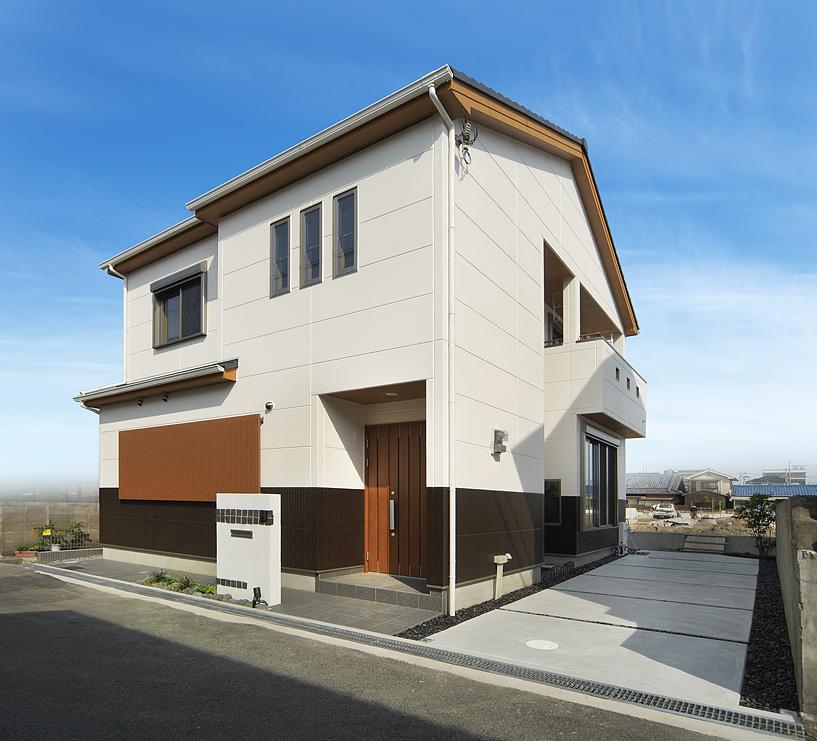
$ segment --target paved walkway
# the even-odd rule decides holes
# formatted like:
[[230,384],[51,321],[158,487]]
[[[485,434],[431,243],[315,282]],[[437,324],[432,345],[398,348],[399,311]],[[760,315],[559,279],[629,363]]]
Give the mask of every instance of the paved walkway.
[[747,644],[750,634],[758,562],[729,556],[655,551],[647,555],[628,556],[558,585],[466,622],[429,638],[431,645],[592,680],[726,708],[738,708]]
[[[395,635],[440,613],[433,611],[339,596],[286,588],[282,588],[282,604],[271,608],[274,612],[386,634]],[[142,581],[157,569],[143,564],[135,564],[103,559],[53,565],[69,571],[76,571],[131,582]],[[204,583],[215,583],[215,577],[190,573],[195,580]]]

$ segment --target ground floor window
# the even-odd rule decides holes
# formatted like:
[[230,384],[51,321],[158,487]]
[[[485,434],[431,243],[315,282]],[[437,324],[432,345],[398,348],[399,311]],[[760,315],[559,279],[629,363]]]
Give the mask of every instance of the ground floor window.
[[545,495],[544,506],[544,524],[561,524],[561,480],[545,480],[545,484],[544,491]]
[[583,511],[583,526],[586,528],[613,525],[617,523],[617,448],[588,435],[585,439],[584,462]]

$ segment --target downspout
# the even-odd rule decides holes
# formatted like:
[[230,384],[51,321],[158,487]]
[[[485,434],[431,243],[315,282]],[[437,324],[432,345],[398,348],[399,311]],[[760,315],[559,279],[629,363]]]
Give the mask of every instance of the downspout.
[[448,614],[452,616],[456,613],[456,498],[455,459],[455,285],[454,277],[455,269],[455,233],[454,224],[455,202],[455,163],[456,141],[454,124],[438,97],[435,86],[431,84],[428,89],[430,98],[442,119],[448,134],[448,180],[447,211],[448,231],[447,240],[448,262],[448,425],[448,469],[449,491],[449,563]]
[[115,270],[112,263],[108,263],[106,270],[107,274],[118,278],[123,281],[123,298],[122,302],[123,320],[123,382],[127,382],[127,339],[128,335],[127,330],[127,277]]

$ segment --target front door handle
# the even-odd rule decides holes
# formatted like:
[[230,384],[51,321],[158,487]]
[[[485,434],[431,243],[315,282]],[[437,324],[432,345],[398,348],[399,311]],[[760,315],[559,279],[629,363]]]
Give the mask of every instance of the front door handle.
[[389,528],[391,531],[395,531],[395,500],[390,498],[389,503]]

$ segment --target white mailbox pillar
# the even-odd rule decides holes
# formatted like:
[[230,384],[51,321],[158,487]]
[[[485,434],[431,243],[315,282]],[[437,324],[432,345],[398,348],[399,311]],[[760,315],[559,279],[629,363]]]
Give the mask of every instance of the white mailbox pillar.
[[227,594],[236,599],[253,599],[253,591],[256,586],[261,589],[261,599],[271,605],[281,604],[281,500],[278,494],[227,494],[218,493],[216,504],[217,576],[217,590],[219,594]]

